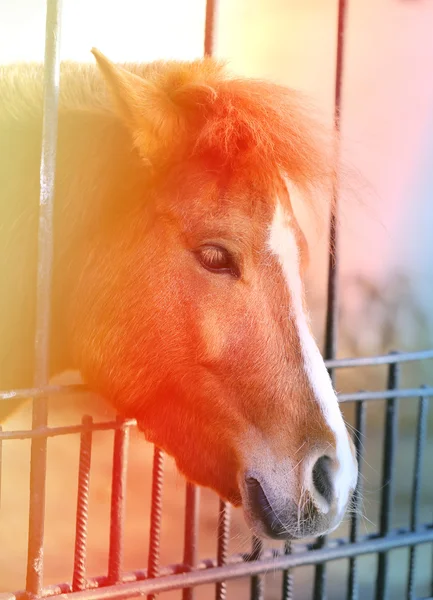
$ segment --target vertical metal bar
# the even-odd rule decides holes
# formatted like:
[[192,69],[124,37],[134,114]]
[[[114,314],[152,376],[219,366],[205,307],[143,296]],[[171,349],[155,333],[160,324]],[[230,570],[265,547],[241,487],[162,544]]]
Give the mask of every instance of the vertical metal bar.
[[[0,509],[1,511],[2,493],[2,459],[3,457],[2,452],[3,448],[2,443],[2,439],[0,439]],[[3,430],[1,424],[0,427],[0,434],[1,434]]]
[[[217,564],[217,565],[222,566],[226,564],[228,553],[230,530],[231,511],[230,504],[221,500],[220,501],[219,505],[218,528]],[[227,592],[227,585],[225,581],[217,582],[216,587],[216,600],[226,600]]]
[[[251,577],[251,600],[264,600],[264,579],[262,575],[255,575]],[[252,552],[250,558],[252,560],[257,560],[261,557],[263,550],[263,542],[257,537],[253,536],[252,543]]]
[[[293,573],[291,569],[287,569],[283,571],[282,597],[282,600],[293,600],[294,594],[294,580]],[[286,541],[284,547],[284,553],[289,556],[292,552],[292,545],[290,541]]]
[[77,498],[76,528],[72,590],[72,592],[84,590],[86,586],[85,571],[86,567],[87,545],[88,513],[91,460],[92,442],[92,425],[93,421],[92,417],[87,415],[82,418],[82,423],[85,429],[81,434],[80,445],[79,470]]
[[[196,486],[188,482],[186,486],[185,530],[184,535],[184,556],[183,561],[186,566],[193,568],[197,561],[198,533],[199,503],[199,488]],[[182,600],[193,600],[194,596],[194,588],[185,588],[182,593]]]
[[[410,523],[411,531],[416,531],[419,525],[419,510],[421,486],[421,476],[423,461],[423,456],[426,436],[427,422],[428,398],[421,396],[419,400],[416,439],[416,444],[412,492]],[[409,573],[407,591],[407,600],[415,600],[416,570],[416,547],[411,545],[409,560]]]
[[[47,0],[44,70],[44,96],[40,179],[37,285],[36,296],[35,350],[35,361],[34,382],[36,387],[42,387],[48,384],[50,374],[49,363],[52,264],[53,260],[53,219],[58,113],[60,69],[60,34],[61,0]],[[32,439],[31,451],[29,529],[26,589],[30,594],[39,595],[42,587],[43,577],[43,546],[44,534],[47,438]],[[33,402],[32,428],[38,428],[47,425],[47,399],[43,398]]]
[[[152,481],[151,513],[150,518],[149,557],[148,560],[148,576],[151,578],[157,577],[159,572],[160,546],[161,527],[162,517],[162,497],[163,487],[164,465],[164,454],[159,448],[155,447],[154,451]],[[156,594],[150,594],[147,600],[155,600]]]
[[[380,535],[384,536],[388,535],[391,526],[393,505],[394,487],[395,453],[397,444],[398,424],[398,403],[396,398],[387,399],[386,406],[385,433],[384,438],[382,480],[381,506],[380,519]],[[378,571],[376,585],[376,600],[387,600],[389,593],[388,562],[389,557],[387,552],[381,552],[378,556]],[[388,389],[393,390],[397,389],[399,385],[400,364],[396,363],[390,365],[388,379]]]
[[[365,435],[366,421],[366,406],[364,401],[359,401],[356,406],[356,413],[355,428],[357,433],[354,441],[359,469],[357,486],[354,493],[352,502],[353,506],[352,510],[350,534],[350,541],[353,545],[357,543],[359,534],[359,514],[361,509],[360,504],[362,496],[362,463],[364,450],[363,439]],[[348,600],[358,600],[359,591],[358,584],[358,580],[357,557],[352,557],[349,561],[348,592]]]
[[[327,310],[325,332],[325,359],[332,359],[336,356],[338,333],[338,235],[337,220],[338,198],[338,175],[333,192],[331,217],[330,222],[329,244],[330,248],[329,257],[327,299]],[[335,159],[338,164],[340,150],[339,137],[341,125],[342,91],[344,59],[344,48],[346,24],[347,6],[346,0],[339,0],[338,13],[336,68],[334,106],[334,123],[337,134],[336,151]],[[330,369],[331,378],[334,379],[334,371]]]
[[207,0],[206,4],[205,27],[204,50],[204,56],[212,56],[214,52],[215,38],[216,20],[217,6],[217,0]]
[[122,427],[123,419],[119,416],[116,420],[120,426],[115,430],[113,449],[112,490],[111,505],[110,542],[109,551],[108,580],[110,585],[121,582],[121,574],[123,554],[124,522],[126,491],[127,460],[129,437],[129,430],[124,424]]
[[[338,235],[337,220],[338,198],[338,177],[333,191],[332,206],[330,221],[329,243],[330,249],[329,256],[327,298],[327,310],[325,328],[325,349],[324,354],[326,359],[334,359],[336,354],[338,335]],[[336,147],[336,162],[338,163],[340,149],[339,138],[341,123],[342,90],[344,59],[344,47],[346,27],[347,0],[339,0],[338,9],[337,42],[334,111],[334,121],[337,134]],[[314,600],[326,600],[326,564],[321,564],[316,567],[315,573],[314,594]],[[326,537],[324,536],[318,539],[317,546],[323,548],[326,544]],[[335,382],[335,377],[333,369],[328,369],[333,385]]]

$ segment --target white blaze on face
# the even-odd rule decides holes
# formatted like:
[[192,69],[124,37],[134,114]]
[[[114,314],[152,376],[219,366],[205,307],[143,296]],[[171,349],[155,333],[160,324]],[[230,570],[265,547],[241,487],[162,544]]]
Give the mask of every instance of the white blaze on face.
[[303,304],[303,289],[300,272],[300,263],[299,250],[291,223],[291,216],[286,214],[279,200],[277,200],[276,207],[270,230],[268,245],[271,251],[278,257],[291,297],[291,316],[297,327],[305,370],[312,389],[319,404],[327,424],[334,434],[336,441],[336,458],[338,462],[338,470],[334,481],[339,513],[347,502],[350,490],[356,485],[357,469],[350,447],[346,429],[331,380],[317,345],[310,330],[308,317],[305,312]]

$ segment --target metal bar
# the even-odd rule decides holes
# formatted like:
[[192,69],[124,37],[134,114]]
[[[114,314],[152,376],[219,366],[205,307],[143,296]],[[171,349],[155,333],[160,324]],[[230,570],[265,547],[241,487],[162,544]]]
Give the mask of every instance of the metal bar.
[[[294,579],[293,574],[291,569],[285,569],[283,572],[282,597],[282,600],[293,600],[294,596]],[[292,545],[290,541],[286,541],[284,545],[284,554],[289,556],[292,552]]]
[[[337,135],[336,140],[335,157],[337,170],[331,208],[329,239],[329,253],[327,299],[327,310],[325,328],[325,348],[324,355],[327,360],[335,359],[337,350],[338,332],[338,230],[337,223],[338,201],[338,166],[340,151],[340,139],[342,92],[344,57],[344,47],[346,26],[346,0],[339,0],[338,7],[337,41],[334,110],[334,122]],[[314,589],[314,600],[326,600],[326,564],[316,566]],[[317,542],[319,548],[326,546],[326,536],[321,536]],[[333,385],[335,384],[335,377],[334,368],[327,366]]]
[[204,56],[212,56],[214,52],[215,38],[216,20],[217,6],[217,0],[207,0],[206,4],[205,25],[204,52]]
[[433,528],[429,528],[424,531],[412,532],[405,535],[390,535],[385,538],[379,538],[360,542],[356,545],[348,544],[320,549],[313,552],[309,551],[288,555],[273,556],[265,560],[247,561],[241,561],[235,564],[166,576],[155,579],[99,588],[73,594],[68,593],[58,595],[59,600],[122,600],[136,596],[213,583],[220,581],[264,574],[266,572],[317,564],[324,561],[331,561],[363,555],[425,543],[433,543]]
[[[326,359],[335,359],[338,334],[338,235],[337,221],[338,197],[338,180],[333,191],[332,206],[330,225],[329,243],[330,247],[328,270],[328,285],[327,308],[325,335],[325,350],[324,354]],[[343,79],[345,30],[346,6],[346,0],[339,0],[338,9],[337,42],[335,87],[334,104],[334,123],[337,134],[336,151],[335,159],[338,164],[340,150],[339,145],[339,137],[341,122],[342,84]],[[330,372],[331,378],[333,375],[332,366]]]
[[[346,0],[338,0],[337,49],[335,77],[334,116],[334,124],[337,135],[335,144],[336,178],[331,207],[331,215],[329,231],[328,291],[325,330],[325,359],[333,361],[337,352],[338,330],[338,230],[337,223],[338,201],[338,164],[340,156],[340,139],[344,54],[344,38],[346,30]],[[326,600],[326,565],[317,565],[314,581],[314,600]],[[326,546],[326,536],[321,536],[317,541],[318,549]],[[335,384],[335,372],[331,365],[327,367],[333,384]]]
[[[108,573],[108,579],[111,585],[121,582],[121,574],[123,554],[124,519],[126,491],[127,460],[129,436],[129,430],[126,426],[115,430],[113,449],[112,489],[111,506],[110,539]],[[122,418],[118,416],[118,423],[123,422]]]
[[76,528],[72,590],[75,591],[84,590],[86,586],[85,572],[86,568],[87,546],[88,512],[91,461],[92,441],[92,417],[87,415],[82,418],[82,423],[86,430],[81,433],[77,501]]
[[[2,495],[2,465],[3,453],[2,440],[0,436],[0,509],[1,511]],[[2,427],[0,424],[0,435],[2,432]]]
[[[346,538],[330,538],[326,551],[335,551],[340,550],[344,553],[340,556],[331,556],[328,560],[334,560],[340,558],[349,558],[357,554],[356,547],[361,547],[360,554],[366,554],[385,549],[389,549],[431,542],[433,538],[430,534],[433,532],[433,524],[419,526],[416,539],[412,538],[412,533],[409,528],[397,528],[385,539],[386,545],[384,546],[378,533],[365,535],[355,548],[355,552],[351,552],[352,545],[348,543]],[[297,557],[302,556],[313,556],[313,560],[307,564],[313,564],[327,559],[319,558],[315,560],[318,554],[314,550],[316,544],[297,542],[296,560],[291,560],[293,556],[289,556],[277,548],[273,548],[262,551],[261,560],[274,561],[285,556],[288,560],[280,569],[288,569],[303,565],[305,563],[298,564]],[[71,584],[63,582],[45,587],[40,594],[44,599],[72,592]],[[123,573],[121,585],[135,583],[148,579],[148,572],[147,568]],[[173,564],[160,567],[159,573],[161,577],[183,573],[190,570],[185,568],[183,564]],[[107,575],[87,578],[87,589],[95,589],[109,585]],[[235,554],[227,557],[227,566],[232,566],[251,561],[251,553],[246,554]],[[204,559],[197,564],[193,572],[199,572],[205,570],[213,570],[218,567],[216,559]],[[13,596],[19,600],[27,600],[27,593],[23,591],[18,591]],[[361,549],[368,543],[377,544],[365,552]],[[215,582],[223,580],[217,576]],[[395,540],[399,540],[396,546]]]
[[[0,431],[0,440],[29,439],[44,437],[45,438],[69,434],[80,433],[84,430],[82,424],[77,425],[58,427],[40,427],[34,430]],[[359,392],[352,394],[343,394],[339,395],[339,403],[349,402],[370,401],[387,399],[391,398],[406,399],[412,399],[419,396],[419,388],[409,388],[395,391],[363,392]],[[92,431],[101,431],[117,429],[120,427],[135,427],[137,423],[135,419],[127,419],[122,424],[114,421],[106,422],[94,423],[92,427]],[[429,397],[433,396],[433,387],[424,387],[425,396]]]
[[[421,476],[425,443],[427,430],[427,422],[428,400],[425,396],[421,396],[419,400],[416,439],[416,443],[411,504],[410,525],[411,531],[416,531],[419,526],[419,510],[421,487]],[[407,600],[415,600],[416,572],[416,547],[411,545],[409,559],[409,571],[407,591]]]
[[[152,481],[151,511],[150,518],[149,554],[148,563],[148,577],[153,578],[157,577],[159,573],[160,547],[160,543],[162,516],[162,497],[163,487],[164,465],[164,455],[162,451],[155,446],[154,451]],[[148,600],[155,600],[156,596],[152,594],[148,596]]]
[[[231,510],[230,503],[220,500],[219,506],[218,525],[218,535],[217,558],[217,565],[222,566],[226,564],[228,555],[230,531]],[[227,585],[225,581],[216,583],[216,600],[226,600],[227,594]]]
[[433,349],[415,352],[396,352],[392,354],[380,355],[369,357],[363,357],[339,359],[325,360],[326,366],[333,369],[338,368],[349,368],[373,366],[387,365],[395,363],[410,362],[414,361],[429,360],[433,359]]
[[[333,370],[337,369],[387,365],[398,362],[410,362],[433,359],[433,350],[426,350],[417,352],[397,353],[393,355],[379,355],[371,357],[350,358],[340,359],[325,360],[326,367]],[[49,385],[42,388],[33,387],[35,388],[7,390],[0,391],[0,402],[17,399],[40,398],[48,395],[52,396],[81,393],[88,393],[95,397],[95,394],[85,384],[71,384],[69,385]]]
[[[387,536],[390,530],[392,518],[394,487],[395,453],[397,444],[398,428],[398,401],[395,397],[391,397],[386,404],[385,433],[383,451],[382,482],[380,521],[379,531],[381,536]],[[388,556],[387,552],[381,552],[378,557],[378,570],[376,586],[376,600],[387,600],[389,593],[388,564]],[[390,365],[388,379],[388,389],[391,390],[398,388],[399,382],[400,364],[396,363]]]
[[[264,596],[264,578],[259,574],[255,574],[251,573],[251,577],[250,594],[251,600],[263,600]],[[252,552],[250,556],[250,561],[260,561],[263,551],[263,543],[260,539],[253,535],[252,542]]]
[[[41,427],[36,430],[29,430],[7,431],[0,432],[0,439],[5,440],[22,439],[20,440],[44,437],[45,438],[61,436],[68,434],[82,433],[85,429],[81,423],[80,425],[57,427]],[[92,426],[92,431],[99,431],[116,430],[120,428],[128,428],[136,426],[136,421],[132,419],[128,419],[123,422],[119,421],[115,421],[95,423]]]
[[[60,65],[60,34],[61,0],[47,0],[44,67],[44,94],[40,175],[40,187],[38,233],[38,255],[36,301],[35,344],[34,382],[35,388],[48,385],[50,373],[50,358],[49,354],[51,309],[51,289],[53,254],[53,222],[57,136]],[[33,595],[39,594],[43,584],[43,551],[45,508],[46,462],[47,440],[42,438],[33,440],[31,447],[30,498],[26,590]],[[48,417],[47,399],[45,398],[33,403],[32,428],[46,426]]]
[[35,399],[42,398],[46,396],[51,396],[73,394],[86,392],[94,395],[85,384],[71,384],[69,385],[46,385],[42,387],[24,388],[22,389],[6,390],[0,392],[0,401],[7,401],[19,399],[25,399],[30,398]]
[[[409,388],[405,389],[392,391],[392,390],[373,392],[362,392],[351,394],[341,394],[338,399],[340,403],[365,400],[368,401],[388,399],[398,399],[417,398],[419,395],[419,388]],[[425,387],[425,396],[432,396],[433,387]]]
[[[359,472],[357,486],[354,493],[352,502],[353,506],[352,510],[350,534],[350,542],[355,545],[358,541],[359,533],[359,519],[360,503],[362,496],[362,463],[364,450],[363,439],[365,435],[366,423],[366,407],[364,402],[360,402],[356,407],[356,415],[355,428],[357,432],[354,442],[358,462]],[[359,595],[358,580],[357,557],[352,557],[349,562],[348,593],[349,600],[358,600]]]
[[[199,505],[199,488],[187,481],[186,490],[185,522],[184,545],[184,556],[183,563],[188,567],[192,568],[196,565],[197,561],[198,535]],[[184,588],[182,596],[182,600],[193,600],[194,596],[194,588]]]

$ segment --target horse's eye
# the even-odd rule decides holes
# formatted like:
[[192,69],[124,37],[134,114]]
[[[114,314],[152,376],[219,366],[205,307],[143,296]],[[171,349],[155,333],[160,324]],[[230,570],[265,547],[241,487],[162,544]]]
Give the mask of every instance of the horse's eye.
[[205,245],[198,249],[195,253],[198,260],[203,267],[209,271],[216,273],[228,273],[237,278],[240,276],[239,269],[233,257],[228,250],[220,246],[212,245]]

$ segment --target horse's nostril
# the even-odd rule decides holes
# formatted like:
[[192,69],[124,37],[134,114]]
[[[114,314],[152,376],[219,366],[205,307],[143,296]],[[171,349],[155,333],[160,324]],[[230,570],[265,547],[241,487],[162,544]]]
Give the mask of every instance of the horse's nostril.
[[287,536],[285,528],[282,522],[275,513],[267,498],[265,493],[259,481],[252,477],[247,477],[245,480],[247,485],[249,500],[251,507],[257,518],[259,518],[265,528],[267,535],[275,539],[282,539]]
[[328,456],[324,455],[317,460],[313,468],[312,475],[313,484],[316,490],[326,501],[330,505],[332,502],[334,493],[332,479],[332,459]]

